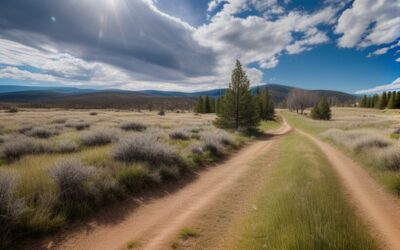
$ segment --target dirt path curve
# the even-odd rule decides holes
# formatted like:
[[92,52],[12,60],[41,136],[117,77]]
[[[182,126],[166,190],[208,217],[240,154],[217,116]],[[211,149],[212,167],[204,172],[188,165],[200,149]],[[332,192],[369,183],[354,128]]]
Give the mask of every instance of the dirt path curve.
[[366,221],[370,226],[372,232],[381,244],[383,249],[387,249],[400,250],[400,208],[399,203],[395,201],[393,197],[385,192],[382,187],[377,184],[368,174],[364,169],[343,153],[336,149],[332,146],[303,131],[296,129],[300,133],[311,139],[324,153],[334,168],[341,179],[351,198],[357,208]]
[[[87,232],[81,230],[75,233],[70,233],[66,235],[65,240],[52,247],[52,249],[94,249],[98,250],[125,249],[129,241],[137,241],[140,245],[140,249],[170,249],[170,243],[177,235],[182,228],[186,226],[202,211],[215,200],[217,196],[225,191],[230,189],[249,167],[248,163],[253,159],[266,151],[278,139],[275,137],[271,137],[258,140],[245,147],[227,161],[201,173],[197,179],[180,190],[175,193],[153,201],[146,202],[133,211],[122,221],[111,226],[91,224],[91,229]],[[283,135],[291,130],[290,126],[285,121],[281,127],[270,134],[275,135]]]

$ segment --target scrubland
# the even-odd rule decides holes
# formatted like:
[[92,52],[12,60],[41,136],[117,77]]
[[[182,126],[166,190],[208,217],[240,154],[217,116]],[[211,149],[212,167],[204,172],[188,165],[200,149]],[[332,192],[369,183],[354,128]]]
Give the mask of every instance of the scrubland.
[[195,115],[191,113],[168,113],[164,116],[157,115],[157,112],[123,112],[108,110],[87,111],[49,110],[37,110],[21,110],[17,113],[0,113],[0,221],[2,225],[0,232],[0,246],[4,246],[19,237],[25,235],[37,235],[52,231],[66,224],[66,222],[86,215],[98,208],[113,201],[159,188],[168,183],[177,183],[201,167],[219,160],[240,146],[251,137],[216,129],[212,124],[213,115]]
[[308,132],[319,136],[335,144],[349,154],[369,171],[371,175],[379,181],[386,189],[395,194],[400,196],[400,112],[393,110],[378,110],[355,108],[333,108],[333,121],[316,121],[287,112],[284,113],[290,123]]

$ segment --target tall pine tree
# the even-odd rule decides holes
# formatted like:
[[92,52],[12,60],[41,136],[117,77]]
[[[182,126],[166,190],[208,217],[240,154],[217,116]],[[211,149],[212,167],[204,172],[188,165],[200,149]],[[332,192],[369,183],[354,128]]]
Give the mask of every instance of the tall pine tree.
[[223,100],[220,104],[220,111],[216,121],[216,125],[225,128],[232,128],[237,129],[241,128],[248,129],[252,129],[258,126],[260,119],[257,110],[257,99],[252,96],[250,89],[250,83],[241,64],[237,59],[235,69],[232,71],[231,82],[228,89],[226,91]]

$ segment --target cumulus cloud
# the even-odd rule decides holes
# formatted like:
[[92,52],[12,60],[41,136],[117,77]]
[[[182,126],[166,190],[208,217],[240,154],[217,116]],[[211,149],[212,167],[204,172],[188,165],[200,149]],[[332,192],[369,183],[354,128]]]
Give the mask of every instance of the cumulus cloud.
[[[294,54],[310,49],[315,45],[327,42],[329,39],[325,32],[318,28],[321,25],[333,24],[335,16],[338,10],[330,6],[324,8],[313,13],[308,13],[297,11],[292,11],[278,15],[273,21],[263,16],[254,16],[240,17],[237,15],[243,11],[253,8],[262,13],[272,7],[276,7],[279,3],[274,0],[265,1],[253,0],[230,0],[225,2],[222,9],[211,18],[209,23],[198,28],[194,33],[194,37],[201,45],[212,48],[217,55],[220,67],[216,70],[220,72],[226,72],[228,68],[232,66],[234,59],[238,58],[246,65],[253,63],[257,63],[260,68],[272,68],[277,66],[279,62],[279,58],[283,53]],[[213,7],[220,3],[220,1],[212,1],[209,6]]]
[[391,83],[390,84],[382,85],[369,89],[356,91],[356,94],[366,94],[379,93],[385,91],[391,91],[400,89],[400,77],[399,77]]
[[338,23],[336,27],[335,32],[342,35],[338,41],[339,46],[348,48],[357,47],[365,47],[375,45],[387,44],[395,41],[400,35],[400,5],[398,1],[394,0],[355,0],[350,8],[346,9],[339,18]]
[[120,0],[84,1],[20,0],[5,0],[1,2],[0,15],[0,36],[4,39],[12,40],[28,46],[43,50],[50,47],[62,53],[67,53],[87,61],[96,61],[113,65],[143,76],[150,76],[156,73],[160,79],[173,80],[179,80],[189,77],[195,77],[212,74],[215,61],[214,55],[210,50],[199,45],[192,37],[193,28],[176,18],[167,15],[157,10],[152,1],[130,1]]

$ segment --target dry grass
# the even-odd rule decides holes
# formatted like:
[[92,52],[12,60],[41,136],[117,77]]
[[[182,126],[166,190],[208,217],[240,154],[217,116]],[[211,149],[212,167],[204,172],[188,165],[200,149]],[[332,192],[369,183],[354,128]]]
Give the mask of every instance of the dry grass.
[[[79,217],[116,199],[120,199],[129,195],[135,195],[150,188],[157,188],[167,182],[176,182],[189,167],[196,167],[215,161],[219,157],[211,156],[204,148],[204,140],[213,141],[221,152],[228,153],[238,135],[232,135],[215,129],[212,125],[213,115],[196,116],[190,113],[169,113],[165,116],[160,116],[155,112],[137,112],[102,110],[94,115],[85,110],[78,110],[26,109],[14,116],[0,111],[0,167],[0,199],[8,199],[5,190],[12,190],[12,198],[10,202],[0,201],[3,206],[7,203],[17,213],[14,222],[7,221],[2,228],[15,229],[11,235],[6,232],[1,232],[0,244],[19,237],[19,231],[26,235],[32,233],[45,233],[56,229],[66,224],[69,219]],[[184,140],[176,140],[170,131],[184,132],[188,139]],[[9,174],[12,175],[12,186],[1,178]],[[123,123],[126,129],[118,129]],[[194,161],[192,155],[197,155]]]

